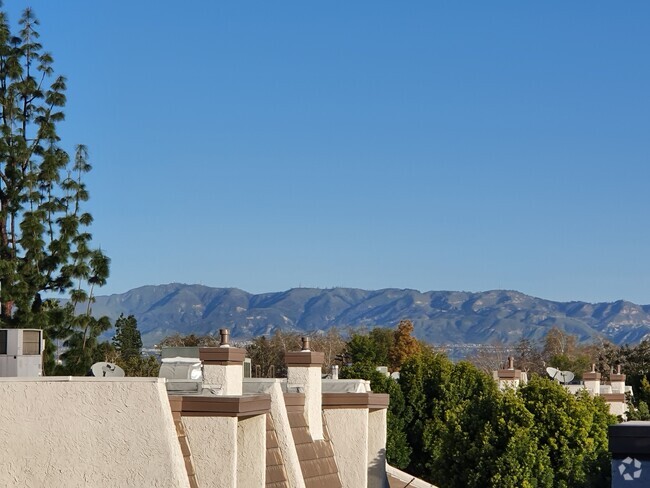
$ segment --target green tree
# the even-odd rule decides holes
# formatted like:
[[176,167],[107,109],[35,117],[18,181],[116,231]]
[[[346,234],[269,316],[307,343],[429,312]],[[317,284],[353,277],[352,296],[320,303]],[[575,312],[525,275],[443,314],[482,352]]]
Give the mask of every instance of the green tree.
[[545,448],[538,445],[532,429],[534,420],[514,391],[500,392],[493,379],[465,361],[454,365],[444,355],[417,356],[404,363],[399,380],[406,399],[407,410],[411,409],[410,423],[407,427],[409,440],[413,449],[412,463],[408,470],[442,487],[514,487],[551,486],[552,475]]
[[98,319],[89,315],[82,315],[77,323],[80,328],[72,331],[64,342],[64,346],[66,350],[61,356],[63,364],[55,369],[56,374],[71,375],[75,376],[86,375],[97,358],[97,353],[105,350],[103,343],[98,340],[100,335],[111,328],[111,323],[107,316]]
[[[93,218],[82,206],[90,198],[83,179],[90,168],[87,149],[79,145],[72,160],[60,144],[56,126],[64,119],[66,81],[63,76],[54,76],[52,56],[39,44],[38,21],[29,7],[20,18],[18,32],[12,32],[5,12],[0,12],[0,327],[32,327],[45,329],[45,339],[67,338],[68,348],[80,348],[66,356],[84,364],[94,342],[93,335],[106,324],[90,318],[94,287],[103,285],[108,277],[108,259],[101,250],[90,247],[91,235],[88,230]],[[42,295],[52,293],[69,293],[70,300],[65,307],[52,306]],[[46,357],[46,370],[53,367],[52,357]],[[76,312],[83,303],[85,308],[82,318]],[[50,354],[53,348],[49,344],[45,351]]]
[[150,356],[142,357],[140,356],[130,356],[127,360],[119,356],[115,362],[119,366],[125,371],[125,376],[130,377],[157,377],[160,369],[160,364],[155,356]]
[[376,327],[368,332],[356,332],[352,334],[346,345],[346,351],[350,360],[352,363],[363,362],[379,366],[388,366],[390,362],[389,360],[390,352],[394,342],[394,331],[388,328],[382,327]]
[[616,422],[616,418],[609,413],[609,408],[601,397],[591,397],[585,390],[574,396],[561,385],[547,378],[535,376],[520,389],[519,393],[527,409],[535,418],[534,428],[539,445],[549,446],[549,456],[554,475],[554,488],[604,487],[609,486],[610,463],[609,459],[607,433],[608,426]]
[[115,334],[112,340],[112,344],[119,353],[120,357],[125,360],[128,360],[132,357],[139,357],[142,349],[142,341],[140,332],[137,326],[137,321],[133,315],[126,317],[122,313],[115,323]]

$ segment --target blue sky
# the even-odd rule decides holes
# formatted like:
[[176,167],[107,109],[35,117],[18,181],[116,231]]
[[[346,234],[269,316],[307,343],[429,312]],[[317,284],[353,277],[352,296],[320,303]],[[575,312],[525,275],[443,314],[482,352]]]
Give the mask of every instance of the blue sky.
[[120,293],[141,285],[179,282],[238,287],[251,292],[278,291],[298,286],[464,290],[512,289],[554,300],[610,301],[622,298],[650,304],[650,191],[650,29],[650,3],[642,1],[455,2],[447,1],[216,2],[35,0],[4,2],[13,22],[25,6],[32,6],[41,22],[41,42],[54,55],[56,71],[69,77],[67,119],[61,130],[65,147],[87,143],[94,169],[88,179],[94,240],[112,259],[111,279],[101,294]]

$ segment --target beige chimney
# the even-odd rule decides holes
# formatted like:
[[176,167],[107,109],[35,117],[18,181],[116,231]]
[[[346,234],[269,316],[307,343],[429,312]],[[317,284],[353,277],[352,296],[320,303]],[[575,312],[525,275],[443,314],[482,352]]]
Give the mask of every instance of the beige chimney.
[[324,352],[311,352],[308,338],[302,337],[302,351],[285,353],[285,362],[287,366],[287,387],[290,392],[300,392],[305,394],[305,415],[313,441],[324,439],[322,424],[322,386],[321,369],[324,359]]
[[601,374],[597,372],[596,373],[595,364],[592,364],[591,371],[583,374],[583,380],[585,388],[589,391],[591,395],[600,395]]
[[517,388],[520,384],[522,377],[521,371],[514,368],[514,357],[508,357],[507,369],[501,369],[497,371],[497,376],[499,388],[502,390],[509,388]]
[[625,393],[625,385],[626,375],[621,373],[621,368],[620,363],[617,367],[617,373],[610,373],[610,382],[612,393]]
[[229,329],[220,329],[221,343],[219,347],[203,347],[199,348],[199,357],[203,364],[203,377],[204,387],[209,388],[213,388],[218,394],[225,395],[242,395],[243,375],[243,364],[246,353],[244,349],[231,347],[229,343]]

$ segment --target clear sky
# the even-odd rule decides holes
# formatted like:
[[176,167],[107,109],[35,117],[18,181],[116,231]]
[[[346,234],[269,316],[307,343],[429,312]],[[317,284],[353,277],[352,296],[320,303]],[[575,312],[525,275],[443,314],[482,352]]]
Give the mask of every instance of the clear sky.
[[100,294],[119,293],[141,285],[179,282],[241,288],[251,292],[281,291],[293,287],[415,288],[422,291],[511,289],[553,300],[611,301],[619,298],[650,304],[650,1],[552,1],[243,1],[7,0],[4,5],[14,23],[25,6],[32,6],[41,22],[41,43],[54,55],[56,71],[69,77],[67,119],[61,130],[65,147],[87,143],[94,168],[88,179],[94,240],[112,259],[111,279]]

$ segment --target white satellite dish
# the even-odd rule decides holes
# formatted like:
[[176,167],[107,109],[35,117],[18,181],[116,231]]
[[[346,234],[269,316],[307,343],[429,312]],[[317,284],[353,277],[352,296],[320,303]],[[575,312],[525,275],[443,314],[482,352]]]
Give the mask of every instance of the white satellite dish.
[[546,369],[547,373],[551,378],[551,379],[555,379],[559,371],[558,369],[551,367],[547,367]]
[[556,380],[563,384],[568,384],[573,380],[575,376],[573,372],[569,371],[561,371],[555,368],[551,367],[546,367],[547,374],[552,378],[550,379]]
[[573,372],[569,371],[559,371],[557,377],[559,381],[563,384],[567,384],[571,382],[574,378],[575,376]]
[[91,368],[90,372],[92,376],[97,377],[124,377],[125,373],[123,369],[113,363],[105,362],[96,362]]

